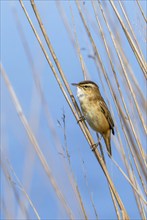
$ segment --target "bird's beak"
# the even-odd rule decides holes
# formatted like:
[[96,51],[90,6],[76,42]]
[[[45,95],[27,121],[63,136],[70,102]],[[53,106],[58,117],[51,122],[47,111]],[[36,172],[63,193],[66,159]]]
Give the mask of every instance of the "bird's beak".
[[77,86],[79,85],[77,83],[73,83],[70,85]]

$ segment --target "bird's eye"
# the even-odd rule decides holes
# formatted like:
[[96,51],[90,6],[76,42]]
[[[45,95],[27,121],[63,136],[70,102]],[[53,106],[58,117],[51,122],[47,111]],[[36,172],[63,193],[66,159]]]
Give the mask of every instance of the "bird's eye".
[[85,85],[87,86],[84,86],[85,89],[89,87],[90,86]]

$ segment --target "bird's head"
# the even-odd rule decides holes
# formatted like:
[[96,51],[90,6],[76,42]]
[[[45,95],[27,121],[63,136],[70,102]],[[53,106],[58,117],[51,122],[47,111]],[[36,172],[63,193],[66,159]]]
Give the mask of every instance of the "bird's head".
[[96,95],[99,91],[99,89],[96,83],[95,83],[91,81],[81,81],[83,82],[76,83],[72,83],[72,85],[77,87],[77,95],[79,99],[85,97],[85,96],[88,97],[92,97]]

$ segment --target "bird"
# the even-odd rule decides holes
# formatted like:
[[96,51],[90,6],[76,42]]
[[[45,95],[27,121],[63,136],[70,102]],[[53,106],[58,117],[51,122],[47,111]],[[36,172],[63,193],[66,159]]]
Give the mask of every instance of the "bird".
[[111,143],[111,131],[114,136],[114,123],[110,112],[101,94],[98,86],[95,82],[87,80],[77,83],[72,83],[72,85],[77,87],[77,96],[79,100],[82,112],[84,117],[92,129],[97,132],[101,134],[103,138],[106,145],[107,150],[110,157],[112,156]]

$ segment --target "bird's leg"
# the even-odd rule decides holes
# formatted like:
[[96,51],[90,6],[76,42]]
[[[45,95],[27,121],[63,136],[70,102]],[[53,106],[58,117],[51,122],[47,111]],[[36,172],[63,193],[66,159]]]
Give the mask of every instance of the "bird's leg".
[[96,133],[98,139],[98,143],[101,154],[102,157],[105,164],[106,164],[106,163],[103,151],[102,146],[100,142],[100,141],[102,137],[102,134],[100,137],[98,133]]
[[85,120],[84,116],[80,116],[78,120],[77,119],[77,123],[78,123]]
[[97,135],[98,141],[98,145],[99,145],[102,137],[102,135],[100,136],[99,137],[98,133],[96,133]]
[[96,144],[91,145],[91,150],[94,151],[95,151],[96,147],[97,149],[98,143],[94,143]]
[[102,137],[101,135],[100,138],[97,132],[96,135],[97,133],[98,142],[92,145],[91,148],[93,152],[97,147],[99,144],[100,146],[100,141]]

